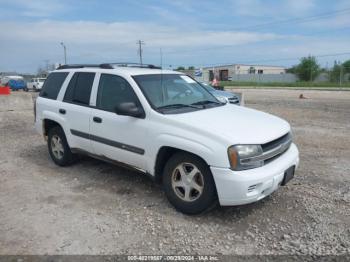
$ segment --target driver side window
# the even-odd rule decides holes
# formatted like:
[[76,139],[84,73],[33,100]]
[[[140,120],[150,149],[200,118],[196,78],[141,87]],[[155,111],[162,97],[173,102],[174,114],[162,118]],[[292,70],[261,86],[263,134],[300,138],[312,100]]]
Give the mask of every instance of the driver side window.
[[137,97],[129,83],[123,78],[115,75],[105,74],[101,74],[98,90],[96,104],[97,108],[103,110],[111,112],[115,112],[115,106],[123,102],[133,102],[139,104],[138,98]]

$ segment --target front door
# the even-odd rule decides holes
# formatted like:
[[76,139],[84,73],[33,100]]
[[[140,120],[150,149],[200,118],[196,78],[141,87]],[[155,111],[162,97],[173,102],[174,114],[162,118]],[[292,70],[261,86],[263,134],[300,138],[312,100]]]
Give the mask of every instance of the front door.
[[110,74],[101,74],[97,93],[96,108],[92,108],[90,127],[90,137],[93,149],[95,154],[133,166],[141,169],[146,170],[145,151],[146,144],[148,139],[146,121],[143,119],[126,116],[117,115],[115,112],[115,106],[122,102],[131,102],[140,103],[135,93],[127,80],[119,76]]

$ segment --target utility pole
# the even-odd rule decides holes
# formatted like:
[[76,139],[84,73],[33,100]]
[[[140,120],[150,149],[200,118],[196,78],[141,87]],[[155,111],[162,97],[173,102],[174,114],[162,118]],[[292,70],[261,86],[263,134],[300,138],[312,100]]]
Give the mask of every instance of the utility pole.
[[146,44],[145,43],[144,41],[140,40],[137,41],[138,47],[138,52],[141,66],[143,64],[142,55],[142,45]]
[[312,82],[312,65],[310,62],[310,82]]
[[49,61],[50,60],[46,59],[44,60],[45,64],[47,73],[49,70]]
[[162,70],[163,64],[163,55],[162,48],[160,48],[160,64]]
[[63,42],[59,43],[61,44],[64,50],[64,64],[67,64],[66,50],[66,47],[64,43]]
[[342,80],[343,70],[343,66],[344,65],[340,64],[340,68],[339,83],[340,88],[342,85]]

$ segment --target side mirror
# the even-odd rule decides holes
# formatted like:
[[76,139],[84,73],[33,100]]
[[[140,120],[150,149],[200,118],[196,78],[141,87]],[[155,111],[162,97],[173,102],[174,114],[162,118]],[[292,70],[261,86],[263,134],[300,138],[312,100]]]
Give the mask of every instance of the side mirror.
[[119,103],[115,108],[115,110],[116,114],[120,115],[129,116],[137,118],[145,118],[145,113],[143,109],[135,103],[133,102],[122,102],[124,103]]

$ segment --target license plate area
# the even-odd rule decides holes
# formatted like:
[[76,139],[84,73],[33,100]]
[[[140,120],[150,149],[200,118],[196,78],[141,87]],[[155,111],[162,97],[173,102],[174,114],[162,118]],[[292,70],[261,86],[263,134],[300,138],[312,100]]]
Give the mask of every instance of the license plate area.
[[285,171],[283,180],[281,184],[283,186],[287,184],[291,179],[293,179],[295,171],[295,166],[292,166]]

